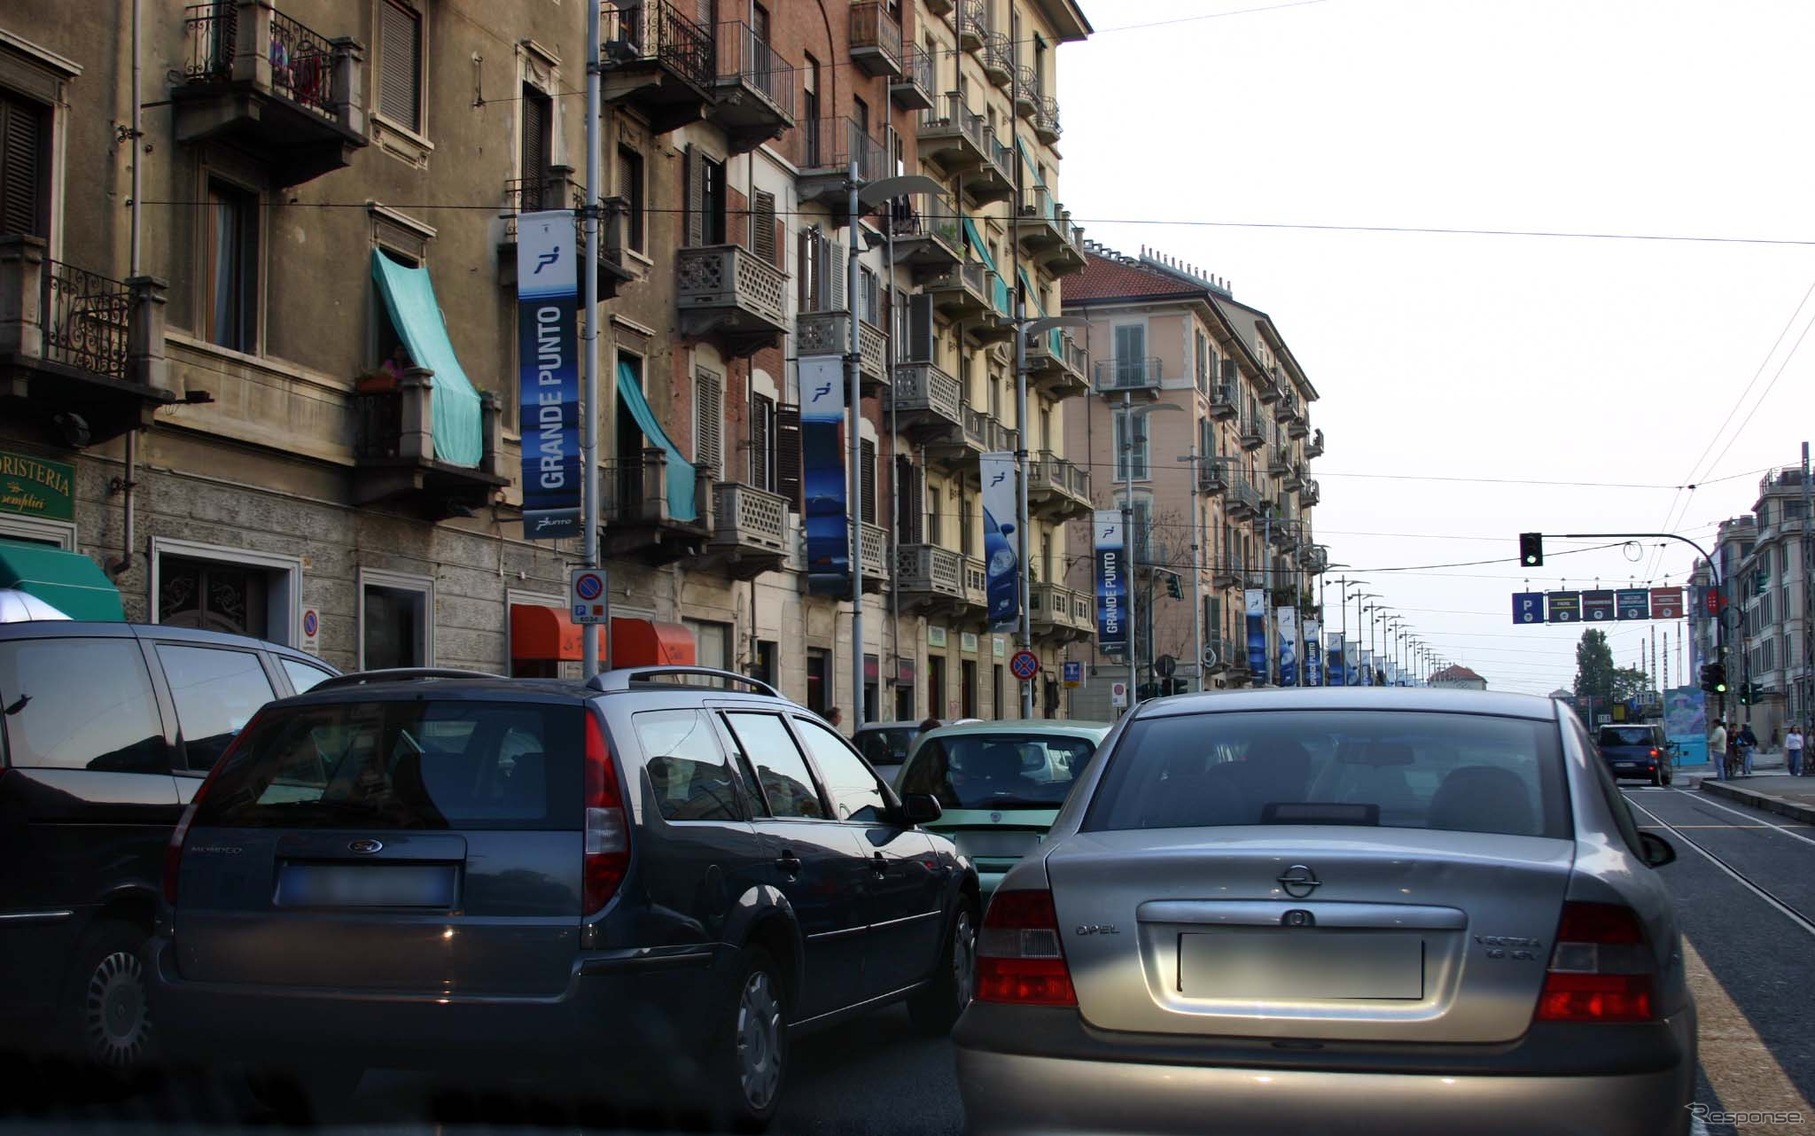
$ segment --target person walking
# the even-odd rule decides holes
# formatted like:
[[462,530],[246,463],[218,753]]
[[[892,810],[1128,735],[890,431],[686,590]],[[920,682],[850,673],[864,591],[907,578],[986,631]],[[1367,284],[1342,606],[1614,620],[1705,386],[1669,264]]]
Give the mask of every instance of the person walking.
[[1737,740],[1743,771],[1743,775],[1749,777],[1753,775],[1753,756],[1758,747],[1758,741],[1749,721],[1742,726]]
[[1790,776],[1803,776],[1804,735],[1799,725],[1791,722],[1783,741],[1787,766]]
[[1727,732],[1721,719],[1717,718],[1712,722],[1708,736],[1707,749],[1709,760],[1713,766],[1718,780],[1728,780],[1728,741]]

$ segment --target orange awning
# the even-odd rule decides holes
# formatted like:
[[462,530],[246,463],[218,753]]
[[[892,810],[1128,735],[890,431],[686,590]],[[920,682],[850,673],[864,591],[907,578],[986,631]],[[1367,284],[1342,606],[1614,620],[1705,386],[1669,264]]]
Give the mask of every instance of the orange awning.
[[526,604],[512,604],[510,610],[511,658],[522,660],[581,661],[583,654],[582,628],[574,623],[565,609]]
[[697,659],[695,642],[692,634],[684,625],[640,619],[614,619],[610,622],[610,660],[613,668],[655,665],[694,665]]

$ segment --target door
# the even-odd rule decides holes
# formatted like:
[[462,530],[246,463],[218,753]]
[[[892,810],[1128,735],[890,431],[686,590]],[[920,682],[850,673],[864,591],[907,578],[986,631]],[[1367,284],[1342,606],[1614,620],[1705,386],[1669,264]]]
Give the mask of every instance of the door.
[[258,654],[248,650],[190,643],[158,642],[151,646],[169,689],[178,725],[179,788],[185,803],[236,735],[265,703],[277,696]]
[[853,828],[835,821],[806,761],[780,715],[760,712],[729,712],[724,715],[750,782],[758,787],[762,806],[754,822],[763,856],[765,882],[780,891],[793,910],[803,941],[805,960],[797,1008],[797,1020],[813,1018],[854,1004],[863,997],[863,956],[868,925],[866,904],[871,866]]
[[930,839],[921,830],[891,822],[888,795],[874,773],[842,738],[815,721],[796,716],[792,723],[821,778],[839,821],[852,832],[871,861],[866,906],[868,928],[862,957],[864,997],[876,997],[911,986],[930,975],[938,962],[942,939],[942,882]]

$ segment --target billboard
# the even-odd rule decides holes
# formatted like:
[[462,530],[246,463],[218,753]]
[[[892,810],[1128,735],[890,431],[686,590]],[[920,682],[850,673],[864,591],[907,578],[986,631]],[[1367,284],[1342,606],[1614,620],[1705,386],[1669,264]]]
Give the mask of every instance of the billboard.
[[1011,452],[991,452],[980,455],[989,626],[993,631],[1018,627],[1021,612],[1018,516],[1018,490],[1015,454]]
[[847,404],[843,382],[843,358],[836,355],[802,357],[798,362],[801,404],[802,475],[805,504],[806,555],[810,588],[816,593],[840,595],[850,591],[852,534],[858,521],[848,503],[845,431]]
[[1250,589],[1245,592],[1246,626],[1249,668],[1253,685],[1266,685],[1269,677],[1269,664],[1267,655],[1266,592],[1262,589]]
[[1348,686],[1351,668],[1347,665],[1347,658],[1344,632],[1329,632],[1326,643],[1326,655],[1328,662],[1328,683],[1332,686]]
[[1281,606],[1275,610],[1278,643],[1279,681],[1280,686],[1296,686],[1300,684],[1298,649],[1298,613],[1295,607]]
[[1126,546],[1123,516],[1119,510],[1096,510],[1094,514],[1096,600],[1098,647],[1103,653],[1122,654],[1129,650],[1128,611],[1129,586],[1126,559]]
[[524,536],[528,541],[582,536],[581,400],[578,349],[578,295],[573,213],[568,210],[523,214],[518,220],[517,277],[518,306],[519,418],[522,432],[521,463]]

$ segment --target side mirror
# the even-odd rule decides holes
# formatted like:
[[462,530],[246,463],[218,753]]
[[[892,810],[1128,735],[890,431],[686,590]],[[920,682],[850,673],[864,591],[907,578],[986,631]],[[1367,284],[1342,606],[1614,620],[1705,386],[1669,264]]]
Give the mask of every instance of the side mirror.
[[924,793],[910,793],[903,800],[904,813],[909,823],[917,825],[938,821],[943,815],[943,808],[933,795]]
[[1676,861],[1677,854],[1673,846],[1663,838],[1651,832],[1640,832],[1641,855],[1645,863],[1652,868],[1660,868]]

